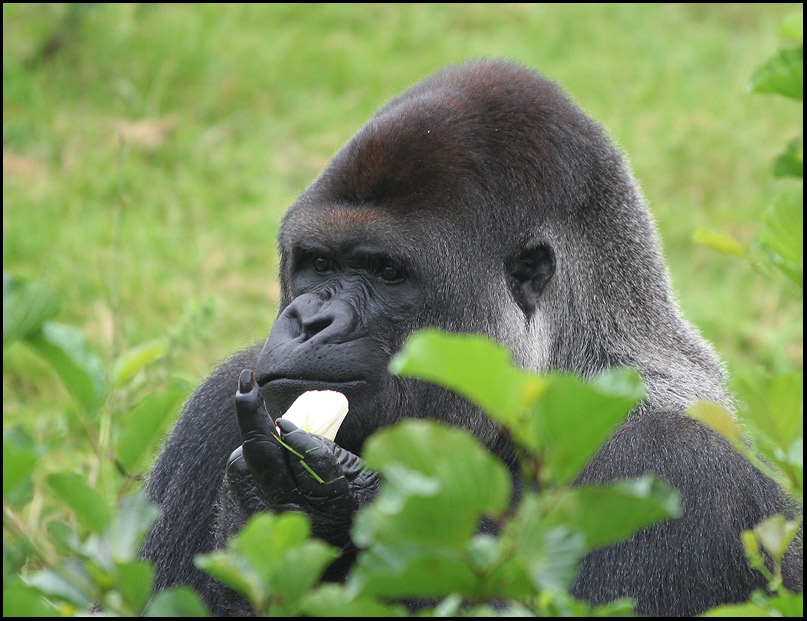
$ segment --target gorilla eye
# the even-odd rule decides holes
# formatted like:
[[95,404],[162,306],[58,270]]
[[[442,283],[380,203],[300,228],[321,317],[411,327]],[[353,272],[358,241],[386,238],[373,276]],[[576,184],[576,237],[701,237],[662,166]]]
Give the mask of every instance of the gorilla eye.
[[332,260],[325,257],[319,256],[314,260],[313,265],[316,272],[320,274],[326,273],[330,271],[334,268]]
[[393,281],[397,280],[401,278],[401,273],[399,269],[392,265],[387,264],[381,268],[380,273],[383,280],[389,281]]
[[393,263],[385,261],[380,261],[374,266],[374,270],[385,282],[394,283],[402,281],[405,276],[404,270]]

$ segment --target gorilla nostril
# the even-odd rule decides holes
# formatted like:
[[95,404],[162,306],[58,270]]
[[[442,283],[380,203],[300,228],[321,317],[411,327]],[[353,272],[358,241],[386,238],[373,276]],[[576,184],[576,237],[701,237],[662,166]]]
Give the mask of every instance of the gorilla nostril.
[[306,339],[309,339],[322,332],[332,324],[334,320],[333,316],[327,315],[329,316],[321,316],[312,318],[302,322],[302,332]]

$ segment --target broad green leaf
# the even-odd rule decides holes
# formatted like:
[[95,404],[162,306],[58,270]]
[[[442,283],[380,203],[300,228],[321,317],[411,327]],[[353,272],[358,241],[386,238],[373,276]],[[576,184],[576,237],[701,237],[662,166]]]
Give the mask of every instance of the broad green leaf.
[[3,618],[32,617],[52,617],[60,616],[56,608],[50,604],[44,599],[41,591],[31,586],[25,584],[18,578],[3,588]]
[[281,558],[287,552],[305,542],[310,534],[310,524],[305,516],[295,513],[285,513],[280,515],[264,514],[254,516],[236,537],[232,539],[228,547],[243,555],[259,572],[266,582],[270,582],[283,565]]
[[168,349],[168,344],[165,338],[158,338],[135,346],[120,355],[113,365],[112,374],[112,382],[114,387],[119,388],[123,386],[137,373],[163,357]]
[[517,564],[526,573],[534,588],[541,590],[559,591],[569,589],[576,578],[578,563],[586,552],[585,537],[581,532],[562,525],[553,527],[545,521],[540,498],[529,492],[522,499],[515,517],[505,527],[505,535],[511,539],[515,555],[512,563]]
[[29,338],[28,342],[46,359],[53,365],[66,387],[85,409],[89,413],[94,413],[106,395],[106,388],[100,359],[90,348],[83,334],[74,327],[46,321],[41,330]]
[[545,392],[538,401],[530,418],[526,432],[532,437],[531,444],[539,444],[544,461],[542,475],[563,484],[571,483],[585,465],[605,443],[644,395],[644,388],[640,377],[636,372],[628,369],[613,369],[589,381],[570,375],[551,375]]
[[553,503],[544,517],[546,527],[565,526],[579,531],[584,534],[588,550],[608,545],[627,539],[638,531],[662,520],[680,517],[681,513],[679,494],[664,482],[649,475],[638,479],[606,485],[575,487],[567,490]]
[[267,596],[260,575],[249,564],[246,560],[234,554],[230,551],[217,550],[207,554],[197,555],[194,559],[195,566],[209,574],[245,597],[254,607],[261,608],[265,603]]
[[742,617],[767,617],[772,615],[764,608],[755,603],[749,601],[741,604],[729,604],[713,608],[698,616],[701,617],[729,617],[733,618]]
[[117,565],[117,587],[125,603],[134,613],[138,613],[146,602],[152,590],[152,584],[154,576],[154,570],[150,562],[142,561],[133,561]]
[[297,616],[305,598],[312,588],[316,586],[328,565],[338,557],[338,552],[332,547],[323,541],[315,539],[310,539],[289,550],[282,556],[283,568],[272,575],[272,593],[283,596],[277,598],[277,602],[272,604],[268,611],[271,616]]
[[296,513],[286,513],[278,515],[264,513],[253,516],[241,532],[231,539],[226,549],[196,557],[197,566],[223,581],[227,585],[246,596],[257,612],[262,615],[281,616],[292,616],[298,613],[304,597],[320,578],[327,565],[337,557],[337,552],[330,546],[319,540],[310,539],[310,526],[306,516]]
[[28,477],[38,459],[33,450],[24,448],[17,447],[10,443],[7,443],[4,437],[3,448],[3,497]]
[[541,393],[543,386],[541,378],[512,365],[510,352],[504,347],[480,335],[456,334],[427,328],[410,336],[401,352],[394,356],[389,366],[392,373],[408,377],[414,377],[438,384],[460,393],[488,412],[504,420],[515,422]]
[[382,430],[368,440],[363,456],[368,467],[382,473],[385,479],[376,502],[357,515],[354,531],[355,540],[362,546],[377,541],[414,544],[431,544],[458,549],[475,533],[480,514],[496,515],[507,507],[511,491],[510,477],[506,467],[466,431],[450,427],[434,421],[406,420],[396,426]]
[[31,541],[25,538],[12,540],[4,538],[3,543],[3,584],[7,585],[12,579],[18,575],[25,564],[32,547]]
[[781,561],[781,559],[791,542],[798,532],[800,525],[798,521],[789,521],[784,515],[776,514],[767,518],[755,526],[753,530],[758,536],[761,544],[777,563]]
[[382,430],[368,440],[363,455],[367,466],[382,473],[384,480],[375,502],[357,512],[352,533],[355,542],[364,549],[349,581],[349,595],[369,594],[387,597],[427,597],[445,596],[454,592],[469,595],[481,589],[481,576],[468,564],[472,557],[467,544],[478,528],[480,515],[496,516],[507,508],[511,492],[510,476],[505,466],[466,431],[428,420],[406,420],[393,427]]
[[125,424],[116,445],[116,454],[119,462],[128,473],[133,472],[143,456],[149,454],[154,449],[161,439],[169,422],[185,396],[185,391],[174,388],[170,388],[151,394],[141,402],[127,415]]
[[41,327],[44,321],[51,319],[58,314],[59,307],[56,298],[48,287],[42,283],[25,281],[8,272],[3,271],[3,343],[4,347],[17,340],[26,338],[37,332]]
[[147,501],[143,492],[139,491],[124,498],[121,502],[117,512],[113,516],[109,527],[105,535],[112,559],[119,564],[133,561],[139,558],[138,554],[142,541],[158,517],[160,512],[159,508]]
[[785,454],[790,450],[793,440],[803,436],[803,375],[799,372],[791,372],[774,376],[748,373],[740,377],[738,391],[745,405],[740,411],[742,418],[775,443]]
[[774,168],[774,174],[778,177],[785,177],[790,176],[803,178],[803,137],[799,136],[791,141],[784,152],[777,158]]
[[721,252],[741,257],[745,257],[749,251],[746,246],[727,234],[702,228],[698,228],[693,235],[693,240],[697,243],[704,245]]
[[803,48],[794,48],[782,49],[768,61],[757,69],[752,76],[748,87],[750,92],[763,93],[774,93],[783,95],[789,98],[803,100]]
[[46,480],[48,484],[56,494],[76,515],[81,523],[95,533],[102,533],[109,520],[109,515],[106,504],[102,496],[95,490],[90,488],[81,476],[69,473],[49,475]]
[[[476,593],[480,587],[480,580],[466,561],[466,557],[455,550],[442,547],[436,544],[427,545],[383,544],[376,543],[361,554],[348,579],[347,592],[352,597],[378,596],[384,598],[401,598],[444,597],[453,593],[470,594]],[[423,524],[421,528],[429,528],[429,524]]]
[[742,430],[732,414],[719,404],[713,402],[699,401],[690,406],[687,411],[688,415],[692,418],[712,428],[733,443],[740,441],[742,437]]
[[803,42],[803,11],[795,11],[788,14],[784,19],[780,30],[782,34],[799,43]]
[[96,593],[96,588],[82,565],[77,560],[70,560],[59,567],[58,571],[51,569],[42,570],[35,573],[26,579],[28,583],[46,595],[55,599],[69,602],[78,608],[86,610],[92,605],[92,594]]
[[179,617],[207,617],[211,616],[196,592],[189,587],[182,585],[172,587],[158,592],[149,603],[146,608],[143,616],[168,618]]
[[758,236],[757,243],[769,260],[799,286],[803,288],[803,193],[800,188],[779,195],[772,206],[765,213],[763,227]]
[[803,617],[803,593],[793,593],[783,589],[774,596],[770,597],[767,601],[768,607],[776,611],[784,617]]

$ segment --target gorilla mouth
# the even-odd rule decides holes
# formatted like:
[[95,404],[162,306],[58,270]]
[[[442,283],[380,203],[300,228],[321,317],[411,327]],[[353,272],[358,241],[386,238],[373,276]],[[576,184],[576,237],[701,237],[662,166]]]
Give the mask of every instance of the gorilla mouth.
[[284,390],[300,388],[304,392],[308,390],[338,390],[342,392],[339,387],[349,390],[356,389],[367,382],[363,379],[343,379],[303,378],[298,378],[279,375],[267,375],[257,379],[258,385],[263,389],[279,389]]

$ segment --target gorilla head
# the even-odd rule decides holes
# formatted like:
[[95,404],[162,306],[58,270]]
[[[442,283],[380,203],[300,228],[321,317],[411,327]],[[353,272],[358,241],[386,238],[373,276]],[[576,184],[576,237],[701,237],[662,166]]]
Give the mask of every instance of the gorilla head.
[[[687,404],[702,398],[727,404],[719,361],[681,316],[673,297],[650,218],[623,158],[599,126],[578,109],[552,82],[506,61],[478,61],[441,71],[391,101],[343,148],[285,215],[280,236],[281,311],[264,346],[239,353],[210,376],[191,398],[149,477],[147,493],[163,510],[142,551],[155,562],[158,589],[180,582],[195,586],[216,615],[249,613],[246,603],[192,566],[193,555],[223,546],[255,511],[302,511],[310,517],[314,534],[343,549],[342,558],[329,568],[328,579],[343,578],[357,554],[349,530],[356,509],[373,500],[380,478],[362,467],[361,446],[373,431],[407,417],[429,417],[469,429],[513,469],[514,452],[494,423],[468,401],[428,383],[390,376],[386,365],[414,330],[424,327],[485,334],[512,349],[516,363],[531,369],[572,371],[587,376],[615,365],[631,365],[644,376],[648,397],[583,471],[577,483],[597,483],[654,473],[681,492],[684,516],[643,531],[630,540],[592,553],[584,558],[573,594],[596,603],[633,596],[641,612],[654,615],[691,615],[717,604],[743,600],[766,580],[748,568],[739,533],[789,505],[781,491],[734,451],[721,437],[684,415]],[[300,393],[314,389],[335,389],[347,395],[351,409],[334,442],[302,432],[279,417]],[[317,461],[318,483],[289,456],[288,446]],[[800,551],[786,571],[786,584],[801,585]],[[321,480],[340,482],[323,491]]]
[[673,301],[648,216],[622,158],[600,128],[567,99],[555,84],[511,64],[486,60],[442,71],[389,103],[346,145],[286,214],[280,236],[282,311],[261,353],[257,372],[270,412],[280,415],[303,390],[332,388],[348,395],[352,410],[336,441],[356,453],[365,437],[380,426],[408,416],[430,416],[470,428],[492,448],[498,447],[498,432],[482,414],[447,391],[389,376],[386,364],[410,333],[423,326],[486,334],[510,348],[519,364],[538,371],[552,368],[591,374],[614,364],[630,364],[646,373],[655,397],[681,405],[698,398],[722,399],[718,366],[710,352],[681,319]]

